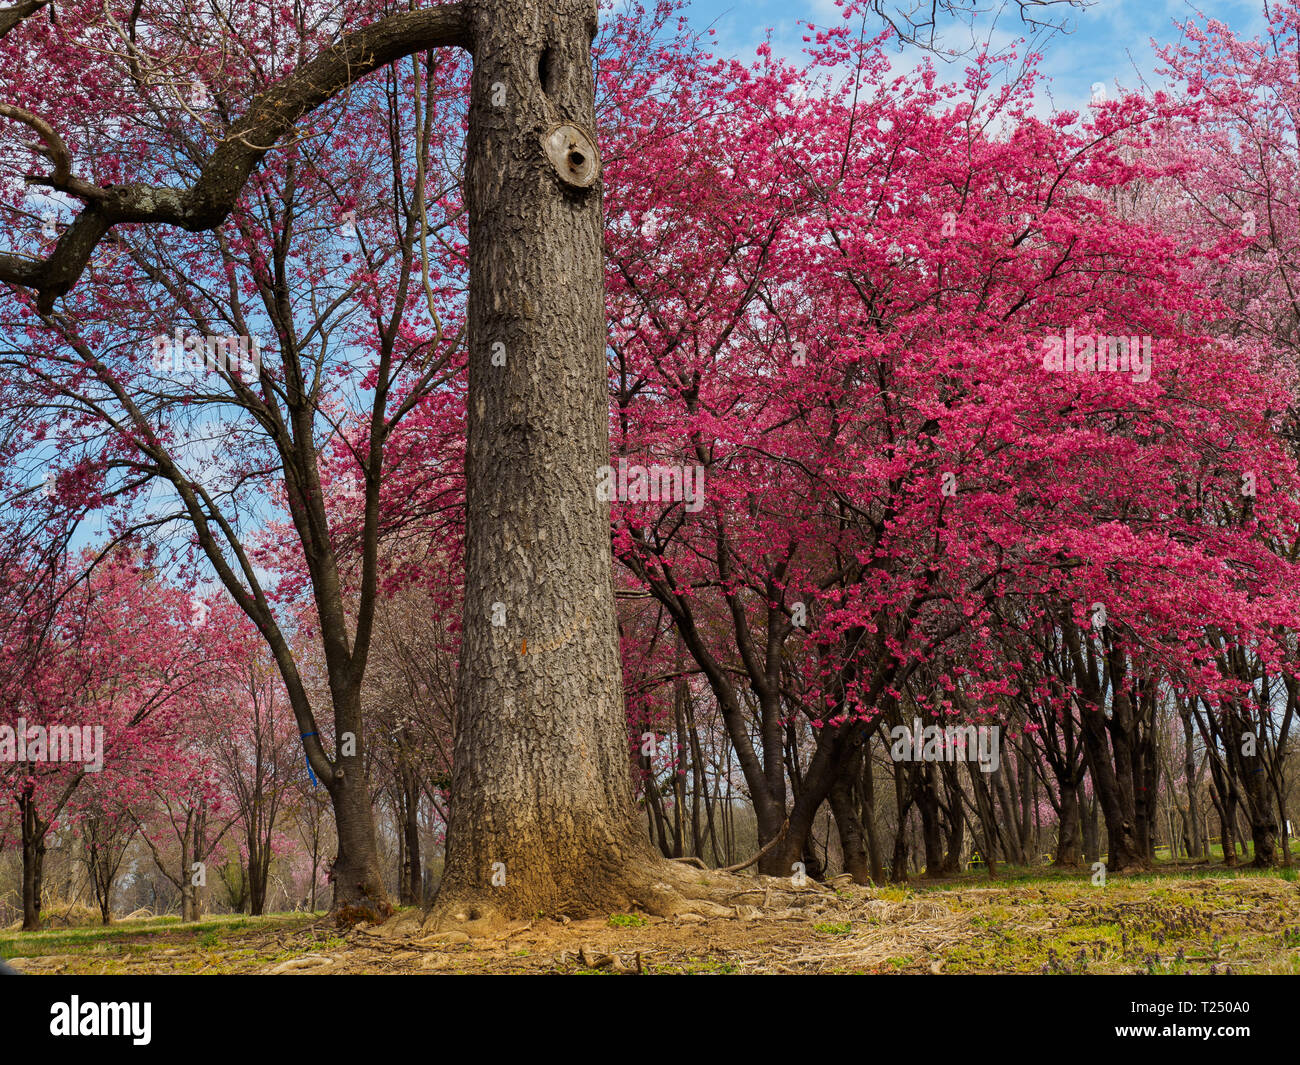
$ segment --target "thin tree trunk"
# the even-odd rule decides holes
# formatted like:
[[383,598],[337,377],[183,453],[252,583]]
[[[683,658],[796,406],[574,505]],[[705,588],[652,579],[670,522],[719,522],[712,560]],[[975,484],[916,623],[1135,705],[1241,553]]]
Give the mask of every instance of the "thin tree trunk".
[[1073,781],[1058,778],[1060,794],[1060,804],[1057,849],[1054,861],[1054,867],[1074,869],[1080,866],[1081,821],[1078,786]]
[[36,931],[40,929],[40,909],[42,892],[44,861],[46,850],[44,828],[36,814],[33,801],[26,799],[20,802],[22,819],[23,897],[23,931]]
[[843,858],[844,870],[852,876],[856,884],[871,884],[871,864],[866,845],[865,835],[854,793],[854,784],[861,772],[864,744],[858,747],[844,773],[838,775],[832,787],[829,799],[838,832]]
[[921,819],[922,842],[925,859],[925,874],[929,879],[942,876],[943,856],[943,846],[939,815],[940,802],[937,792],[935,767],[933,762],[920,763],[916,770],[916,781],[913,792]]

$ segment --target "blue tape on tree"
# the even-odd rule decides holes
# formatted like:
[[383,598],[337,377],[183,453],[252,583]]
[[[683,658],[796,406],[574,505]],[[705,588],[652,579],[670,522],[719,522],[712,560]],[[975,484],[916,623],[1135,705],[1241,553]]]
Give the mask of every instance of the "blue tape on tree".
[[[308,754],[306,757],[307,770],[313,786],[319,786],[319,782],[314,773],[310,764],[310,758]],[[305,739],[309,737],[317,735],[314,731],[313,733],[300,734],[301,738]]]

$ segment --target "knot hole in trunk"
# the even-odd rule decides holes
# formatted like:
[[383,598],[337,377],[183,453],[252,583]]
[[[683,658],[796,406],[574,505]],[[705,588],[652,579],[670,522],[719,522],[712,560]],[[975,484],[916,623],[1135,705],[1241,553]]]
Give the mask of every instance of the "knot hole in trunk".
[[544,94],[549,96],[553,94],[555,86],[554,56],[551,48],[548,44],[539,54],[537,68],[537,78]]
[[591,187],[598,177],[600,165],[599,155],[593,137],[585,130],[573,124],[560,124],[550,128],[542,139],[543,147],[549,160],[561,181],[571,188],[584,189]]

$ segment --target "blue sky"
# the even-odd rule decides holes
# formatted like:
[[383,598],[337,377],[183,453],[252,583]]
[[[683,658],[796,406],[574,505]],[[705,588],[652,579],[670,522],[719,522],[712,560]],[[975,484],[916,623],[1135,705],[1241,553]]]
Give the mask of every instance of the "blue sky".
[[[1182,0],[1099,0],[1085,9],[1035,8],[1055,21],[1065,20],[1072,32],[1055,36],[1039,49],[1044,57],[1041,70],[1051,79],[1045,87],[1057,109],[1078,110],[1088,103],[1093,83],[1102,82],[1113,99],[1117,83],[1127,88],[1137,88],[1140,74],[1149,81],[1157,64],[1150,44],[1152,37],[1165,44],[1177,38],[1174,22],[1184,22],[1199,12],[1228,24],[1239,33],[1254,36],[1264,24],[1262,0],[1208,0],[1202,4]],[[796,57],[803,47],[800,20],[828,26],[840,20],[834,0],[693,0],[688,10],[693,26],[716,28],[719,54],[748,57],[770,28],[775,53]],[[1033,32],[1021,24],[1014,3],[1002,4],[1002,0],[977,0],[975,6],[985,9],[967,26],[947,21],[943,43],[956,48],[969,47],[973,37],[999,44]],[[959,77],[963,63],[959,60],[945,72],[945,79]],[[914,64],[914,54],[903,53],[897,64],[902,70]],[[906,6],[906,0],[896,0],[895,9]]]

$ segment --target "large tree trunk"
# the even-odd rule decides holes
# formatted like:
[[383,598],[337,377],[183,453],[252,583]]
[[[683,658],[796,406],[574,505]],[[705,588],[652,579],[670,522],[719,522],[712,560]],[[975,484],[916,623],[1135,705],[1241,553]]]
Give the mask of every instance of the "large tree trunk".
[[444,875],[434,916],[493,909],[504,915],[607,912],[635,901],[659,865],[635,816],[612,586],[608,503],[597,498],[597,470],[609,462],[603,283],[603,225],[599,161],[594,152],[594,83],[590,51],[597,16],[595,0],[476,0],[468,12],[474,52],[466,181],[470,236],[469,381],[465,603],[455,746],[454,795]]

